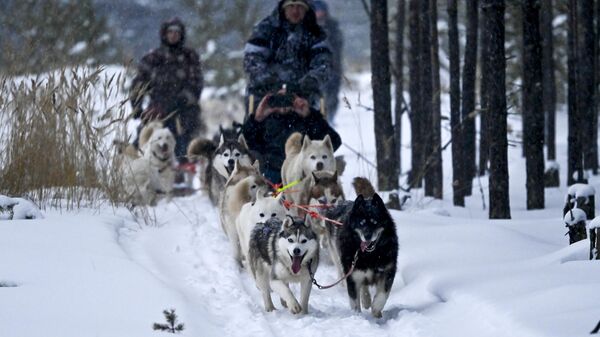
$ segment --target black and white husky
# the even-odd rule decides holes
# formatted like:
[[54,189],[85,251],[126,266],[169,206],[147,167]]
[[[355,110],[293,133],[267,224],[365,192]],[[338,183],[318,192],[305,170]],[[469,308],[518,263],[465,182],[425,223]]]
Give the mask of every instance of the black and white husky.
[[[355,263],[354,270],[346,280],[351,309],[360,312],[362,298],[362,307],[366,309],[371,308],[372,315],[378,318],[382,317],[382,311],[389,296],[396,272],[398,249],[398,241],[394,222],[379,195],[375,193],[372,198],[365,199],[361,194],[353,201],[347,201],[343,204],[325,213],[328,218],[335,219],[343,223],[343,227],[337,227],[329,223],[327,225],[334,240],[339,256],[343,272],[347,274]],[[372,299],[369,290],[369,286],[374,286],[377,291]]]
[[[262,292],[265,310],[269,312],[275,309],[269,292],[272,290],[280,296],[282,304],[288,308],[292,314],[308,313],[308,303],[311,291],[312,282],[311,273],[315,274],[319,261],[319,245],[317,237],[311,228],[309,222],[298,218],[287,217],[282,221],[275,218],[268,220],[264,223],[257,224],[251,235],[249,248],[248,259],[250,269],[258,287]],[[300,304],[289,287],[289,283],[301,283]]]
[[208,162],[202,180],[202,185],[207,188],[210,199],[214,205],[218,205],[220,196],[223,190],[226,181],[231,175],[236,161],[243,165],[248,166],[252,165],[255,159],[247,145],[243,135],[241,135],[237,138],[226,138],[222,133],[218,144],[210,140],[201,138],[194,139],[188,147],[187,153],[189,160],[196,161],[201,157],[207,158]]

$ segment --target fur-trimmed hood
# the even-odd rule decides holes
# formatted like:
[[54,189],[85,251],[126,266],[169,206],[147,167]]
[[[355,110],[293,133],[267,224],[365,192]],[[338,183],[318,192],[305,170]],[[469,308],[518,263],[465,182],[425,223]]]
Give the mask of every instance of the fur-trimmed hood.
[[[177,17],[165,21],[162,23],[159,31],[159,35],[161,42],[163,46],[180,48],[184,46],[185,42],[186,34],[186,30],[185,26],[181,20]],[[166,36],[167,31],[168,27],[172,26],[174,25],[179,26],[181,30],[181,39],[176,45],[172,46],[168,44]]]

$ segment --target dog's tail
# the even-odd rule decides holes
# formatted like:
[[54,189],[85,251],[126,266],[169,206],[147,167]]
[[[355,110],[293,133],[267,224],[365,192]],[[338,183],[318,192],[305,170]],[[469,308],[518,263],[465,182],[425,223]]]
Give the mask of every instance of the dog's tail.
[[154,121],[146,125],[141,131],[139,137],[139,147],[143,149],[144,146],[149,140],[152,136],[153,132],[157,129],[160,129],[164,127],[162,123]]
[[187,150],[187,157],[192,163],[197,161],[201,158],[199,157],[210,158],[217,149],[217,144],[211,140],[200,138],[195,138],[189,143]]
[[355,177],[352,183],[357,195],[361,195],[366,198],[372,198],[376,192],[375,193],[375,189],[371,183],[367,178],[361,177]]
[[287,140],[285,144],[285,151],[286,157],[287,157],[291,155],[297,154],[301,151],[302,145],[303,136],[302,134],[298,132],[294,132]]
[[140,154],[138,150],[131,144],[125,141],[117,140],[113,140],[113,144],[116,148],[118,154],[126,156],[132,158],[139,158]]

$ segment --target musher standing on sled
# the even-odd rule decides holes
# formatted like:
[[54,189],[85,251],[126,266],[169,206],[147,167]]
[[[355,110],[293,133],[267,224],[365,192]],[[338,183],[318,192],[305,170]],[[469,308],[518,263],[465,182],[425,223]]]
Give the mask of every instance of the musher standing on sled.
[[[184,46],[185,42],[185,26],[177,17],[162,23],[160,30],[161,46],[147,54],[142,58],[138,66],[138,72],[131,85],[130,100],[133,110],[133,117],[143,119],[137,134],[145,124],[155,120],[162,120],[165,126],[169,128],[175,137],[176,141],[175,154],[181,168],[187,163],[186,154],[187,147],[192,138],[200,131],[201,126],[199,101],[203,87],[203,77],[199,55],[194,51]],[[148,106],[144,110],[142,106],[145,95],[149,95],[150,99]],[[180,169],[176,182],[181,182],[183,176]],[[137,147],[137,137],[133,144]]]
[[[261,172],[274,183],[281,183],[280,171],[285,157],[285,141],[294,132],[299,132],[308,136],[312,139],[321,139],[329,133],[335,150],[341,145],[341,138],[328,124],[319,111],[320,89],[331,75],[331,54],[324,31],[317,23],[315,13],[306,0],[281,0],[272,14],[255,26],[252,34],[245,47],[244,68],[249,80],[247,90],[249,106],[249,113],[243,126],[242,131],[250,148],[260,154]],[[285,84],[287,89],[281,89]]]

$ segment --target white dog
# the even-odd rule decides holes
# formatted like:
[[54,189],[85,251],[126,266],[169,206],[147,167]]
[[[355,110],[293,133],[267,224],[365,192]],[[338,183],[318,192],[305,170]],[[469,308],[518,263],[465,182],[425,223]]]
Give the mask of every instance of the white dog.
[[242,266],[242,258],[240,248],[240,243],[236,226],[236,220],[240,213],[242,208],[246,203],[255,201],[257,191],[263,190],[263,194],[268,188],[267,182],[259,171],[259,162],[256,160],[253,166],[247,167],[236,161],[234,170],[225,185],[223,193],[220,202],[220,213],[221,225],[231,244],[235,260]]
[[312,140],[306,135],[302,141],[303,136],[299,133],[293,133],[286,142],[285,147],[286,158],[282,166],[281,173],[283,183],[288,184],[292,182],[301,180],[316,171],[323,171],[336,172],[336,161],[334,157],[334,152],[332,143],[329,135],[326,135],[323,140]]
[[243,206],[235,222],[241,249],[242,260],[247,261],[250,237],[253,230],[257,223],[263,223],[269,219],[276,218],[283,221],[285,217],[288,213],[282,202],[283,194],[279,194],[277,197],[263,196],[264,190],[257,191],[257,192],[255,201],[247,203]]
[[175,164],[175,156],[174,151],[176,142],[174,136],[168,128],[164,128],[161,123],[156,122],[152,122],[142,129],[139,139],[139,144],[141,156],[135,155],[129,151],[123,154],[122,166],[123,180],[127,198],[136,205],[155,205],[160,194],[165,194],[170,198],[173,187],[175,176],[174,166]]

